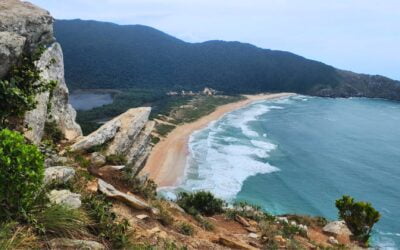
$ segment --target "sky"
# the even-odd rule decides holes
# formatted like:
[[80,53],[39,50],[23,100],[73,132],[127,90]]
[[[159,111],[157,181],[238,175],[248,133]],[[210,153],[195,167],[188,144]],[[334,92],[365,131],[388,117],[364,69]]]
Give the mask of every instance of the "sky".
[[341,69],[351,70],[358,73],[379,74],[400,80],[400,0],[29,0],[33,3],[50,11],[53,16],[58,19],[73,19],[77,18],[113,22],[119,24],[141,24],[153,27],[188,42],[201,42],[209,40],[218,40],[237,41],[250,43],[262,48],[290,51],[305,57],[326,63]]

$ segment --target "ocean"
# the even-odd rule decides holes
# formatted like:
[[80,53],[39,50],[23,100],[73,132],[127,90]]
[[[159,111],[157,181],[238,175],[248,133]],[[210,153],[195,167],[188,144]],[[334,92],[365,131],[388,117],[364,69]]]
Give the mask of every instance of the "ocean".
[[190,153],[185,177],[178,190],[209,190],[217,196],[232,202],[236,200],[245,200],[261,206],[267,211],[274,214],[292,213],[323,216],[333,220],[338,218],[334,202],[344,194],[353,196],[357,200],[369,201],[382,215],[381,220],[375,225],[372,240],[373,245],[388,249],[400,249],[400,103],[385,100],[364,98],[336,99],[302,96],[300,95],[281,99],[257,102],[246,107],[227,114],[207,127],[192,134],[189,144]]

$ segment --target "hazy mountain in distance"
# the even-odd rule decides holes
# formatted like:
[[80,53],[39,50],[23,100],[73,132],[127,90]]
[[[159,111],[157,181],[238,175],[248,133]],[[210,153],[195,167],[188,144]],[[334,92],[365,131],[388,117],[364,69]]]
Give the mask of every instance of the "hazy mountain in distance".
[[55,25],[55,36],[63,47],[67,82],[70,88],[153,88],[169,90],[176,89],[199,90],[207,86],[228,93],[252,93],[272,91],[288,91],[312,95],[340,97],[358,96],[377,97],[400,100],[400,82],[381,76],[374,76],[339,70],[323,63],[307,59],[289,52],[265,49],[239,42],[209,41],[202,43],[188,43],[150,27],[139,25],[120,25],[104,22],[76,20],[56,20]]

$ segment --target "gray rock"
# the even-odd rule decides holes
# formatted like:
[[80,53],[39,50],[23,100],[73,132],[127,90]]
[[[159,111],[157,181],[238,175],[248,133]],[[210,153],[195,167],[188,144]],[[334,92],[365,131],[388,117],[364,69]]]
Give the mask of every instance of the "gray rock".
[[101,250],[106,249],[103,245],[99,243],[94,241],[84,240],[78,240],[63,238],[56,238],[49,241],[50,248],[55,250],[62,249],[75,249],[96,250]]
[[339,244],[338,240],[336,239],[332,236],[331,235],[328,239],[328,243],[335,245]]
[[113,140],[109,145],[107,151],[107,155],[116,154],[125,154],[131,147],[137,136],[142,130],[148,121],[149,116],[151,111],[151,107],[143,107],[139,108],[131,109],[116,118],[120,119],[121,125],[118,132],[115,136]]
[[73,193],[68,190],[52,190],[49,194],[49,198],[52,203],[65,205],[73,209],[78,209],[81,205],[81,198],[80,200],[81,195],[79,194]]
[[329,223],[323,227],[323,232],[330,234],[337,235],[352,235],[351,231],[349,229],[344,221],[334,221]]
[[40,45],[48,45],[54,42],[53,31],[53,19],[48,11],[42,9],[28,2],[17,0],[2,0],[0,3],[0,31],[5,31],[17,34],[26,38],[26,45],[25,47],[30,53]]
[[64,135],[67,140],[73,140],[78,137],[82,135],[82,131],[79,125],[75,122],[76,116],[76,112],[74,108],[69,104],[69,91],[65,82],[64,75],[64,68],[63,55],[61,47],[58,43],[54,43],[47,51],[49,52],[43,55],[45,61],[55,59],[55,63],[50,66],[50,68],[45,71],[47,74],[47,79],[52,80],[56,80],[58,84],[55,88],[52,93],[52,97],[50,101],[51,107],[47,119],[49,121],[55,121],[61,131]]
[[88,149],[94,146],[101,145],[113,138],[118,131],[119,128],[121,124],[118,118],[118,117],[106,123],[97,130],[87,136],[80,139],[74,144],[71,146],[71,150],[74,151],[78,151]]
[[155,124],[153,121],[148,121],[151,110],[149,107],[131,109],[103,125],[99,129],[87,136],[82,138],[70,147],[74,151],[86,150],[94,146],[101,145],[107,142],[106,155],[116,154],[125,156],[127,160],[127,167],[131,168],[136,175],[143,167],[151,150],[150,140],[150,136]]
[[[26,137],[36,144],[40,142],[43,136],[45,123],[46,121],[55,121],[61,131],[68,140],[71,140],[82,135],[81,127],[75,122],[76,112],[68,102],[68,90],[65,84],[64,75],[63,57],[60,45],[55,43],[45,51],[37,63],[37,66],[42,70],[41,77],[45,80],[54,80],[58,83],[53,92],[51,100],[49,100],[50,95],[48,91],[35,97],[38,103],[35,109],[26,113],[24,121],[26,126],[30,128],[25,134]],[[48,110],[48,103],[51,102],[51,110]],[[56,63],[50,63],[54,59]]]
[[0,79],[8,73],[12,66],[17,62],[19,57],[22,55],[26,39],[26,38],[15,33],[9,32],[0,32]]
[[113,198],[119,200],[136,209],[145,210],[147,210],[155,214],[159,214],[158,210],[152,207],[146,202],[139,199],[135,196],[131,194],[121,193],[123,192],[118,191],[115,187],[108,183],[100,179],[98,181],[98,185],[99,191],[106,195],[108,197]]
[[65,183],[69,181],[74,178],[75,174],[75,170],[73,168],[64,166],[57,166],[53,167],[50,167],[45,169],[45,175],[44,180],[45,184],[54,183],[59,183],[57,184]]
[[106,162],[106,157],[100,153],[99,152],[95,152],[90,155],[91,161],[91,163],[95,166],[101,166],[105,164]]

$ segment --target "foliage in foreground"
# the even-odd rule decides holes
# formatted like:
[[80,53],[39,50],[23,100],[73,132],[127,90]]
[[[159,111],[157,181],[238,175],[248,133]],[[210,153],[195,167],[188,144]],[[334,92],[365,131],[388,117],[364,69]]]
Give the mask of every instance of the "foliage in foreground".
[[192,193],[182,192],[178,194],[177,204],[181,207],[188,213],[192,215],[195,215],[199,213],[206,216],[211,216],[218,213],[222,213],[224,211],[223,207],[225,203],[220,199],[215,197],[212,193],[205,191],[197,191],[199,192]]
[[31,209],[34,204],[34,201],[43,184],[44,170],[44,161],[43,156],[36,146],[27,144],[23,136],[17,132],[16,132],[5,129],[0,132],[0,220],[19,217]]
[[344,195],[341,199],[336,200],[336,206],[339,211],[339,217],[345,221],[347,225],[354,235],[356,237],[363,242],[367,242],[369,238],[374,224],[378,222],[381,216],[379,212],[373,208],[371,204],[367,202],[355,202],[353,197],[348,196]]

